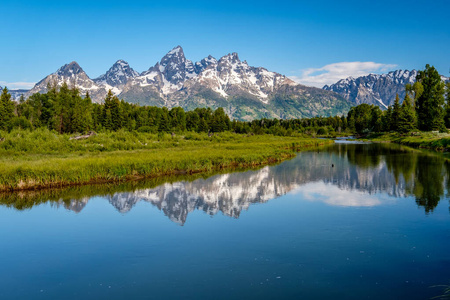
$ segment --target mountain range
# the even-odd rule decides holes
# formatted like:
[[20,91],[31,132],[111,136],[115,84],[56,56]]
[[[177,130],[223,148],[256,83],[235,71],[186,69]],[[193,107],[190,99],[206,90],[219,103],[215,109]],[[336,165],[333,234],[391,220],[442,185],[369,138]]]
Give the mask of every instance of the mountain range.
[[[358,105],[362,103],[373,104],[385,109],[389,106],[393,105],[397,94],[399,95],[401,104],[406,94],[405,87],[406,84],[414,84],[418,73],[418,71],[414,70],[410,71],[406,70],[397,70],[384,74],[372,74],[355,78],[351,77],[340,80],[336,83],[331,85],[325,85],[323,89],[336,92],[348,100],[354,105]],[[449,78],[441,76],[442,81],[449,81]]]
[[249,66],[246,61],[241,61],[237,53],[232,53],[224,56],[219,59],[209,56],[195,63],[185,57],[183,50],[179,45],[170,51],[156,64],[140,74],[131,68],[127,62],[119,60],[104,74],[92,80],[75,61],[63,66],[54,73],[47,76],[39,82],[23,96],[27,97],[33,94],[46,92],[48,85],[62,85],[64,81],[70,86],[76,86],[82,94],[89,93],[94,102],[100,103],[105,97],[109,89],[122,100],[143,105],[165,106],[169,108],[177,106],[190,110],[200,107],[223,107],[231,117],[242,120],[251,120],[255,118],[287,118],[310,117],[318,115],[330,115],[345,114],[351,106],[350,102],[336,93],[317,88],[300,85],[285,76],[278,73],[269,71],[265,68]]
[[[161,60],[144,72],[138,73],[125,60],[118,60],[108,71],[97,78],[91,79],[75,61],[63,66],[37,83],[31,90],[14,90],[10,91],[14,99],[19,99],[22,94],[27,98],[33,94],[46,92],[49,84],[60,86],[65,82],[70,86],[76,86],[82,94],[89,93],[94,102],[101,103],[109,90],[125,101],[142,105],[165,106],[169,108],[179,106],[187,110],[191,110],[197,107],[223,107],[230,117],[241,120],[251,120],[257,118],[291,118],[338,115],[346,114],[350,107],[363,103],[374,104],[384,109],[393,104],[397,93],[402,101],[405,95],[405,84],[414,84],[418,71],[398,70],[383,74],[372,74],[355,78],[349,77],[331,85],[325,85],[322,89],[301,85],[278,73],[269,71],[265,68],[249,66],[246,61],[241,61],[237,53],[227,54],[218,60],[210,55],[195,63],[187,59],[181,46],[177,46],[167,53]],[[442,76],[442,80],[450,80]]]

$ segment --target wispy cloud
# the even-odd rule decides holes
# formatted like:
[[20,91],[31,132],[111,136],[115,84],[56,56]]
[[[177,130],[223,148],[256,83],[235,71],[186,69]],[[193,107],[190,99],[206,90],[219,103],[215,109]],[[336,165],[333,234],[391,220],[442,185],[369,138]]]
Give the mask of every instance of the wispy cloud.
[[36,83],[34,82],[10,82],[0,81],[0,85],[1,87],[5,87],[5,86],[9,89],[29,89],[33,88]]
[[351,76],[354,77],[364,76],[373,73],[387,72],[397,67],[395,64],[387,64],[371,62],[340,62],[327,65],[320,68],[311,68],[302,70],[300,76],[290,76],[291,79],[299,83],[309,86],[313,86],[321,88],[325,85],[333,84],[340,80]]

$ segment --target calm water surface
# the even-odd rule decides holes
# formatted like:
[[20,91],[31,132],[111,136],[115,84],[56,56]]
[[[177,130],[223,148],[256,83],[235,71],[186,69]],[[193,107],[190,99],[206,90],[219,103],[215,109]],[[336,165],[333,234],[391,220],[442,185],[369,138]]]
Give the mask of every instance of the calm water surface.
[[427,299],[444,294],[445,286],[450,286],[450,216],[449,209],[450,165],[444,156],[392,145],[339,143],[329,147],[302,153],[290,161],[257,170],[214,175],[208,178],[181,178],[103,186],[85,187],[29,193],[19,193],[0,196],[0,299],[273,299],[279,298],[306,299]]

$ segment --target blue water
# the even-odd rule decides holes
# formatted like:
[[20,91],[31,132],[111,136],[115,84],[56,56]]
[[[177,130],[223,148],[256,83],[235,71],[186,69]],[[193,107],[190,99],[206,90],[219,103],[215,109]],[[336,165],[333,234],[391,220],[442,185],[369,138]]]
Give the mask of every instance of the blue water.
[[[296,158],[279,165],[252,171],[216,175],[206,179],[188,180],[134,190],[86,196],[63,203],[64,193],[25,210],[19,210],[10,204],[0,205],[0,299],[228,299],[232,298],[253,299],[299,298],[308,299],[428,299],[444,292],[440,285],[450,285],[450,218],[447,192],[448,176],[444,157],[433,154],[412,152],[406,149],[387,145],[349,145],[341,144],[320,150],[300,153]],[[438,184],[430,185],[426,179]],[[424,172],[427,178],[421,179]]]

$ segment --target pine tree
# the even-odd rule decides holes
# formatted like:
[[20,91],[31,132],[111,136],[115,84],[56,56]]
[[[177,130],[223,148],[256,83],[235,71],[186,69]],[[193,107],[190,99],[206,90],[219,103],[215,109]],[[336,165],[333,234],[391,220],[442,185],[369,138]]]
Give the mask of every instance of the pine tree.
[[214,112],[212,116],[211,129],[212,132],[221,132],[229,129],[229,118],[225,113],[223,109],[224,108],[218,107]]
[[424,70],[418,72],[415,88],[418,92],[418,96],[416,99],[416,107],[418,119],[418,125],[419,129],[424,131],[439,130],[445,130],[444,116],[445,112],[443,107],[444,103],[444,88],[445,84],[441,81],[441,77],[435,68],[427,64]]
[[373,106],[372,108],[371,117],[371,122],[370,126],[371,126],[373,132],[381,132],[383,129],[382,117],[382,113],[381,109],[377,106]]
[[391,131],[392,113],[392,106],[389,106],[387,110],[384,113],[382,118],[383,126],[383,131],[387,132]]
[[450,83],[449,81],[446,85],[446,97],[445,114],[445,126],[448,128],[450,128]]
[[158,131],[161,132],[169,132],[170,130],[170,125],[168,108],[164,107],[161,109],[161,113],[158,126]]
[[399,97],[397,93],[392,110],[391,122],[390,129],[394,131],[398,131],[399,127],[399,120],[401,112],[401,107],[399,103]]
[[4,87],[0,96],[0,129],[6,130],[10,125],[10,123],[14,116],[14,112],[15,106],[13,101],[12,100],[7,88],[5,86],[5,89]]
[[197,132],[207,132],[209,130],[208,125],[205,119],[202,116],[202,119],[201,117],[198,125]]
[[415,123],[415,113],[414,109],[412,105],[412,101],[410,97],[407,93],[401,107],[401,110],[398,123],[398,131],[404,133],[406,133],[412,131],[416,128]]
[[113,104],[113,94],[111,90],[109,90],[104,102],[104,104],[102,108],[101,123],[102,127],[107,130],[113,130],[112,110]]
[[123,127],[123,115],[122,106],[120,101],[115,95],[112,100],[111,110],[112,122],[112,130],[116,131]]

